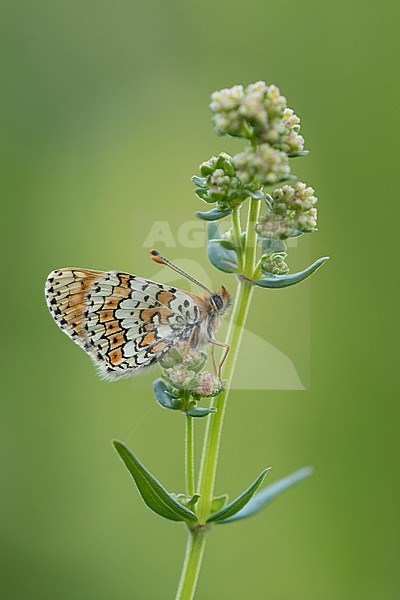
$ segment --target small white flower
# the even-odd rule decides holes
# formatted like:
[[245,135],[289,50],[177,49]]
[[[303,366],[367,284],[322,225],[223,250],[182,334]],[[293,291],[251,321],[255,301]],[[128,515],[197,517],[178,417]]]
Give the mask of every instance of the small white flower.
[[294,187],[286,185],[273,191],[271,195],[272,199],[271,210],[261,216],[256,228],[257,233],[262,237],[277,238],[284,239],[302,233],[309,233],[315,231],[317,227],[317,210],[315,206],[318,200],[314,195],[314,189],[301,182],[297,182]]
[[290,154],[294,154],[304,149],[304,138],[299,134],[300,126],[300,120],[293,110],[287,107],[286,97],[282,96],[278,87],[274,85],[267,85],[263,80],[249,85],[244,90],[242,86],[235,86],[218,91],[212,95],[210,107],[214,114],[213,118],[216,130],[219,134],[250,138],[259,143],[269,143],[277,149]]
[[242,153],[237,155],[233,158],[233,162],[240,178],[245,183],[257,177],[260,185],[277,183],[283,179],[290,173],[290,170],[287,156],[282,152],[275,149],[268,144],[263,144],[255,148],[248,146]]

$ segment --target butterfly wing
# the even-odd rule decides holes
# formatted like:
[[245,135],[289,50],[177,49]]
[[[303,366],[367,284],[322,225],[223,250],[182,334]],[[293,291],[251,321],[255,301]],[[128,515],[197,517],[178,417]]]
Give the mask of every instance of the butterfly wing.
[[105,272],[92,270],[67,268],[53,271],[47,278],[45,286],[45,294],[47,305],[54,320],[59,327],[76,343],[81,347],[85,349],[85,299],[91,286],[103,276]]
[[64,332],[89,354],[98,367],[102,376],[113,379],[138,373],[153,365],[170,347],[188,338],[193,328],[201,319],[200,309],[194,298],[181,290],[138,277],[117,271],[105,272],[80,269],[62,269],[51,273],[46,283],[46,301],[55,321]]

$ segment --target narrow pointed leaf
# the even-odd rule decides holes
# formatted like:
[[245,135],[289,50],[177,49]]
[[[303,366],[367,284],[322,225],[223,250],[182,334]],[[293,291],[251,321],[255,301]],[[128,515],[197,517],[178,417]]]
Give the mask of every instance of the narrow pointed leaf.
[[271,195],[267,193],[265,193],[264,199],[269,209],[270,207],[271,209],[272,202],[273,204],[273,199]]
[[172,398],[168,387],[166,383],[160,378],[157,378],[152,384],[153,391],[156,399],[159,404],[164,408],[173,410],[177,410],[181,407],[175,405],[180,403],[174,403],[174,399]]
[[308,150],[304,150],[302,151],[294,152],[288,155],[289,158],[293,158],[302,156],[306,156],[310,153],[309,152]]
[[228,523],[247,518],[252,516],[263,510],[271,502],[282,493],[297,483],[310,476],[313,472],[312,467],[305,467],[273,483],[253,496],[246,506],[234,515],[226,519],[217,521],[220,524]]
[[203,220],[210,221],[214,221],[222,219],[232,213],[232,209],[228,209],[220,210],[216,208],[214,208],[209,211],[204,212],[200,211],[197,211],[196,214],[197,217]]
[[195,408],[185,411],[187,415],[188,415],[192,417],[204,417],[212,413],[218,412],[216,411],[218,410],[214,407],[208,407],[210,408],[202,407],[195,407]]
[[256,480],[239,496],[225,507],[210,516],[207,520],[207,522],[218,522],[222,520],[225,520],[234,515],[242,509],[251,499],[263,481],[266,474],[271,468],[268,468],[263,470]]
[[167,519],[175,521],[197,521],[196,515],[190,510],[182,505],[172,494],[168,493],[162,485],[157,480],[142,464],[121,441],[114,440],[113,443],[115,448],[134,480],[137,488],[145,503],[150,509],[159,515]]
[[311,275],[329,259],[329,257],[324,257],[317,260],[311,265],[303,271],[286,275],[278,275],[267,277],[263,277],[255,281],[255,284],[261,287],[268,288],[281,288],[297,284],[305,280]]

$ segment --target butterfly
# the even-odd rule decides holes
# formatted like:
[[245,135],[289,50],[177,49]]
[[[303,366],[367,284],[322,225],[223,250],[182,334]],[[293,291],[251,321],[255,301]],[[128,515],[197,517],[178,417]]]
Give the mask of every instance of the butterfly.
[[[79,346],[89,355],[97,367],[100,375],[109,380],[114,380],[143,372],[152,366],[173,347],[184,343],[187,349],[201,349],[211,344],[214,367],[219,376],[229,350],[228,345],[215,339],[214,335],[221,317],[230,305],[230,295],[224,286],[214,293],[154,250],[150,255],[155,262],[168,266],[205,290],[207,295],[198,295],[133,275],[117,271],[101,271],[78,268],[62,268],[49,273],[45,287],[45,294],[47,305],[56,324]],[[214,351],[216,346],[224,347],[224,353],[217,369]]]

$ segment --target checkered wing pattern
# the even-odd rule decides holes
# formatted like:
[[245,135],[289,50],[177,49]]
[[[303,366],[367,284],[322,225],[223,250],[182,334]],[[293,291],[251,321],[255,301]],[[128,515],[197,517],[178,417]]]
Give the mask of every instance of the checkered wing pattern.
[[101,375],[109,379],[115,379],[141,372],[155,363],[170,348],[180,342],[188,339],[193,329],[202,319],[200,307],[193,295],[189,295],[181,290],[125,273],[114,271],[106,272],[82,269],[67,268],[51,272],[46,282],[45,293],[48,307],[57,325],[75,342],[88,353],[99,369]]

